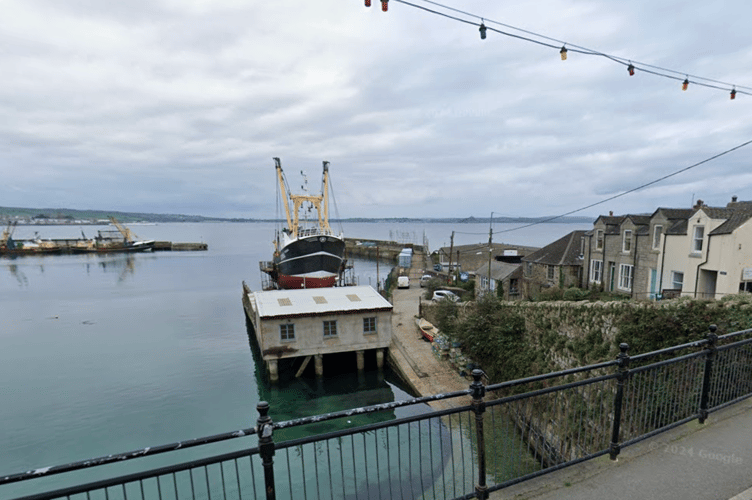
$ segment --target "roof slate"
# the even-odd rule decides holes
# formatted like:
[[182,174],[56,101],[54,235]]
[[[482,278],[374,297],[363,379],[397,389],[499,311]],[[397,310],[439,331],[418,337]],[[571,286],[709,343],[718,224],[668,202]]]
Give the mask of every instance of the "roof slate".
[[529,262],[550,265],[582,265],[582,260],[580,257],[581,239],[586,233],[582,230],[576,230],[522,259],[525,262]]

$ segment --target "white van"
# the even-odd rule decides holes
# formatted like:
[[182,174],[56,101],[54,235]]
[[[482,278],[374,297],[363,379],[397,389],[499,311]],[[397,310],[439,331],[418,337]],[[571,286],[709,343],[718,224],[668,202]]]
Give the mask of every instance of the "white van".
[[398,283],[397,281],[398,288],[409,288],[409,277],[407,276],[399,276],[398,279]]

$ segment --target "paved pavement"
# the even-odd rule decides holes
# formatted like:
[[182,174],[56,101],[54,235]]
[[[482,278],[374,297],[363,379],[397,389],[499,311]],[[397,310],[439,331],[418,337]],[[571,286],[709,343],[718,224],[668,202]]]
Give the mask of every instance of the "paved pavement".
[[645,498],[667,500],[752,500],[752,401],[748,400],[712,414],[704,424],[692,422],[646,441],[623,449],[617,461],[613,462],[606,456],[561,470],[494,493],[491,499],[534,499],[539,500],[566,499],[641,499]]

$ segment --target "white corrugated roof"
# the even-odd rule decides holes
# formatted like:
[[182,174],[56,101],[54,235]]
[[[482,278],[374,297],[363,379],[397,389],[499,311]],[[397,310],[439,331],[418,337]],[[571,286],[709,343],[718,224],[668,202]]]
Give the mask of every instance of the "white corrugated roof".
[[279,290],[252,292],[260,318],[284,317],[295,315],[320,314],[339,312],[348,312],[392,309],[392,305],[373,288],[369,286],[357,286],[353,287],[340,287],[287,290]]

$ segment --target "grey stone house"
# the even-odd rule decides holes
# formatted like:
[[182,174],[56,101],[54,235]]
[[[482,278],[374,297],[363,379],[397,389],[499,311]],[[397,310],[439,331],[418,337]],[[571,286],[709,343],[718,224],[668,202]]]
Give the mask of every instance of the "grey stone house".
[[475,271],[475,293],[477,298],[486,293],[491,293],[498,295],[498,291],[501,286],[503,300],[518,300],[522,298],[520,284],[522,273],[522,266],[518,263],[511,263],[492,260],[490,263],[490,277],[489,274],[489,264],[484,264]]
[[582,287],[583,277],[583,262],[586,239],[586,231],[578,230],[570,233],[522,259],[523,272],[522,283],[522,293],[525,298],[536,298],[542,290],[556,286],[562,289],[573,287]]

